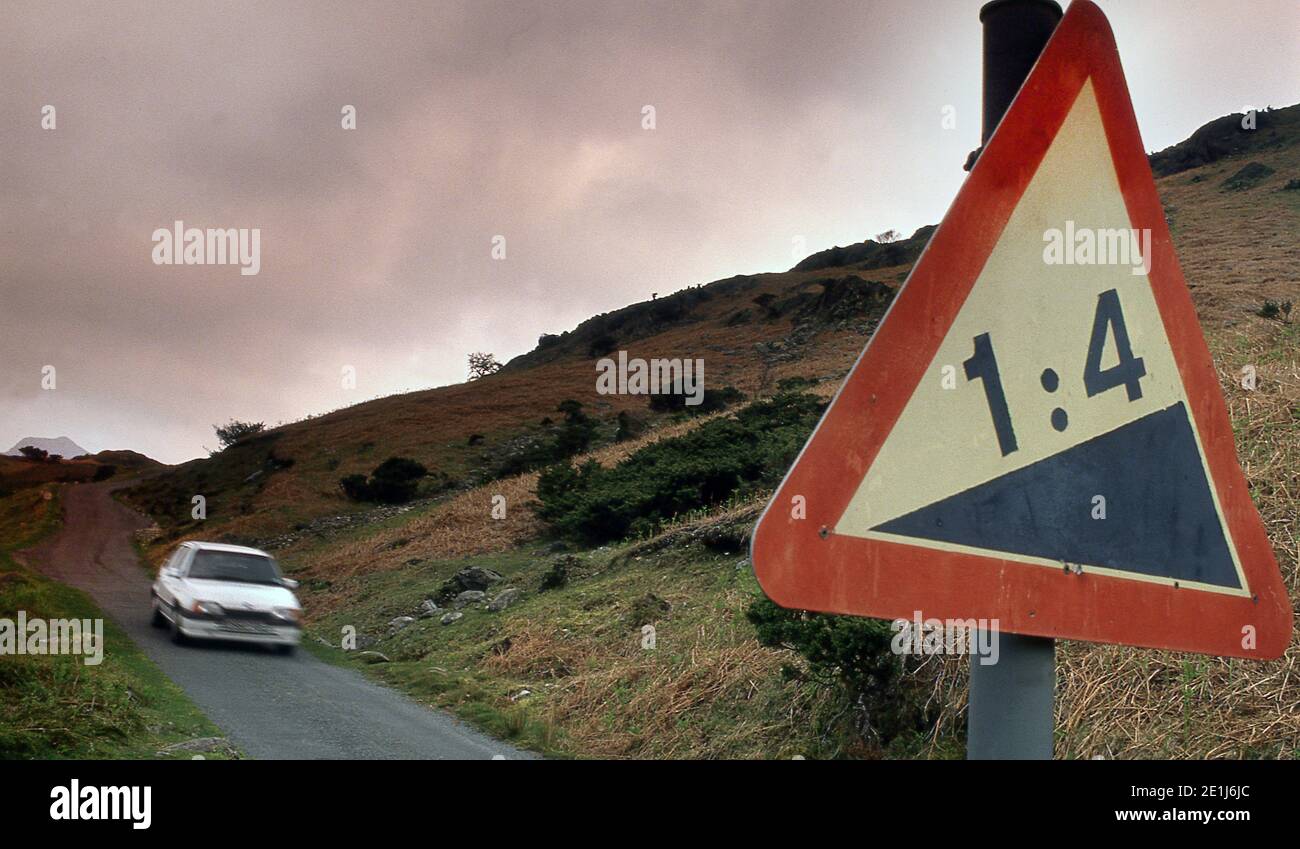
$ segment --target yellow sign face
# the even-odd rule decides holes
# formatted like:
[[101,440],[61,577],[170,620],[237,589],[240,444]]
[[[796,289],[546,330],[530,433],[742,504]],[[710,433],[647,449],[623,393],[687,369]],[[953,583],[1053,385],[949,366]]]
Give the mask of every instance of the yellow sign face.
[[[1085,83],[927,370],[837,523],[835,534],[899,541],[938,549],[990,553],[1002,558],[1239,595],[1250,593],[1208,472],[1204,452],[1148,277],[1151,234],[1132,228],[1091,81]],[[1055,533],[1025,533],[1029,524],[1055,527]],[[1160,464],[1176,466],[1153,477]]]

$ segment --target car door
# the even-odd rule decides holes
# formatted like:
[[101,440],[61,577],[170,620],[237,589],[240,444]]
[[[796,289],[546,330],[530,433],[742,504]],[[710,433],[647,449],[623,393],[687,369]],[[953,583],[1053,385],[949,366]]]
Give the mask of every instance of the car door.
[[158,594],[164,605],[175,606],[177,596],[182,588],[185,569],[188,565],[192,550],[189,546],[181,546],[176,550],[160,572],[158,583],[159,587]]

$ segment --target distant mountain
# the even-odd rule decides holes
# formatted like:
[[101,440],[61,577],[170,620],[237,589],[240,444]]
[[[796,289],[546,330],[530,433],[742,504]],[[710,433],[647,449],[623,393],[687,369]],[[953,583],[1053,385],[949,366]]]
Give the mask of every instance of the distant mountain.
[[56,438],[27,437],[22,439],[5,453],[9,456],[19,456],[21,447],[34,446],[46,451],[52,455],[56,454],[69,459],[89,453],[66,436],[61,436]]

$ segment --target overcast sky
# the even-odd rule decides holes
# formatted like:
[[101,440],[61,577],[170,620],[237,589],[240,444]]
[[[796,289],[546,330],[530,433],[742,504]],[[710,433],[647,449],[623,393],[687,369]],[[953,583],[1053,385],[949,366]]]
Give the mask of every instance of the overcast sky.
[[[156,4],[0,3],[0,439],[0,451],[24,436],[69,436],[88,449],[133,448],[173,463],[215,446],[211,425],[233,417],[275,424],[382,395],[463,381],[467,352],[488,349],[504,361],[589,316],[703,281],[791,267],[797,238],[811,251],[939,221],[964,176],[960,166],[980,135],[979,0],[656,2],[215,3],[170,1]],[[1300,8],[1294,0],[1114,0],[1100,4],[1113,22],[1147,149],[1167,147],[1219,114],[1300,101]],[[244,277],[235,266],[154,265],[152,233],[179,219],[192,227],[261,228],[261,273]],[[343,106],[356,108],[356,130],[341,128]],[[356,368],[357,388],[341,388],[342,367]],[[505,260],[492,259],[493,236],[505,236]],[[56,129],[40,126],[45,105],[55,106]],[[55,390],[41,389],[45,365],[55,366]],[[942,128],[944,107],[955,108],[956,128]],[[646,105],[654,106],[655,129],[642,129]]]

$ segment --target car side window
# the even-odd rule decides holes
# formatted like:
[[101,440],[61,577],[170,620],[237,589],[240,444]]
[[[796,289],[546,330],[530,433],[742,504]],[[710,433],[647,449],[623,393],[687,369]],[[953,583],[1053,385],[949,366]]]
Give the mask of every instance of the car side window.
[[171,571],[178,577],[183,576],[183,567],[185,566],[189,549],[183,546],[175,551],[169,560],[165,568]]

